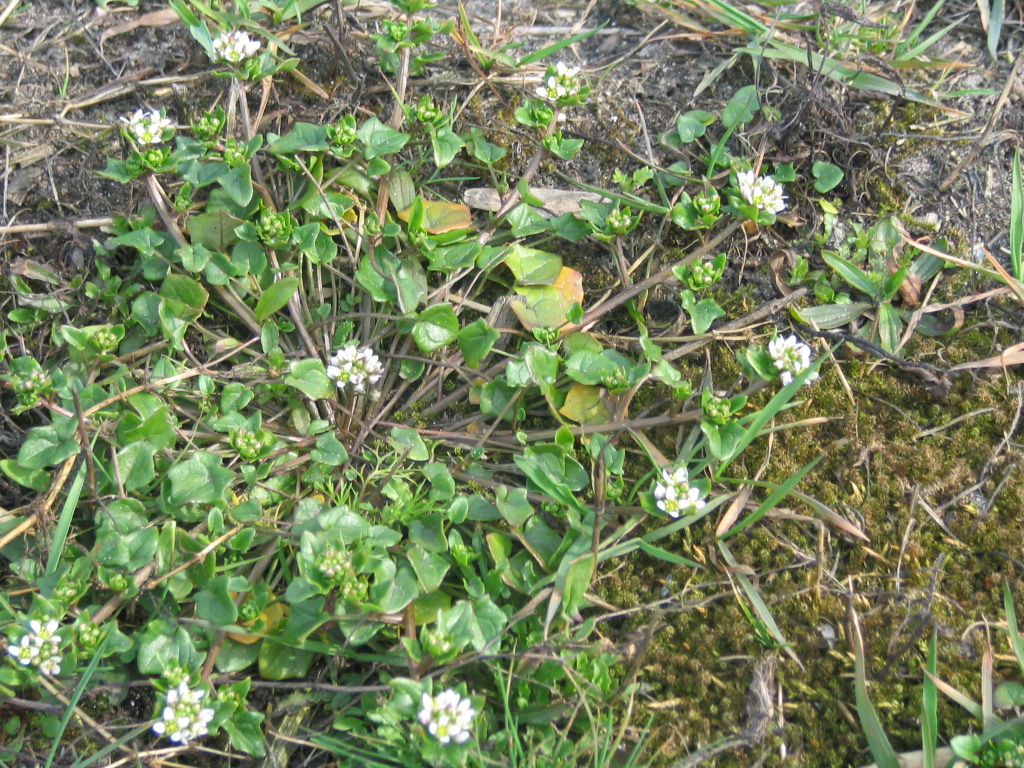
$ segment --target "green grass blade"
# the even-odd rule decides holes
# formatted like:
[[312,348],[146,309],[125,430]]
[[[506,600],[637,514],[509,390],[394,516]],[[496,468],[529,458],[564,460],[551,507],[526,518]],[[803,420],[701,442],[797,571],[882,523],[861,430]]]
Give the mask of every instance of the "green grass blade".
[[[805,668],[802,662],[793,650],[790,644],[779,628],[770,610],[752,583],[742,573],[732,573],[732,578],[739,584],[757,616],[771,635],[777,645],[781,648],[803,669]],[[733,556],[724,541],[719,541],[718,545],[725,561],[734,570],[738,568],[738,563]]]
[[1004,583],[1004,610],[1006,614],[1010,644],[1023,676],[1024,674],[1024,645],[1019,632],[1016,614],[1012,596],[1008,583]]
[[737,442],[731,456],[724,460],[715,471],[716,478],[720,477],[729,464],[745,450],[761,433],[763,428],[785,407],[810,375],[816,372],[827,356],[820,356],[810,367],[793,378],[792,382],[780,390],[750,422],[743,436]]
[[544,59],[555,54],[576,43],[586,39],[595,34],[605,27],[609,22],[605,22],[593,29],[573,35],[541,49],[520,59],[518,63],[521,67]]
[[993,59],[996,59],[999,40],[1004,19],[1005,11],[1004,0],[993,0],[990,12],[987,44],[990,55]]
[[67,703],[67,707],[63,715],[53,739],[51,747],[43,768],[51,768],[66,730],[77,704],[90,682],[93,675],[103,656],[104,651],[111,636],[109,631],[104,637],[98,649],[93,654],[90,662]]
[[721,540],[729,538],[754,524],[772,509],[783,499],[791,493],[800,480],[824,458],[824,453],[807,464],[781,484],[777,485],[773,490],[754,511],[719,537]]
[[959,691],[951,685],[926,671],[926,675],[932,680],[938,689],[940,691],[963,708],[973,717],[979,720],[982,719],[982,706]]
[[1015,150],[1012,172],[1010,227],[1010,251],[1011,263],[1014,277],[1019,281],[1024,281],[1024,267],[1022,267],[1022,247],[1024,247],[1024,185],[1022,185],[1021,158],[1020,147]]
[[935,760],[938,737],[938,716],[937,712],[938,692],[932,676],[937,675],[937,630],[933,629],[930,640],[925,669],[928,673],[923,681],[921,735],[922,733],[922,768],[935,768]]
[[892,746],[880,722],[868,695],[864,651],[859,619],[855,611],[851,609],[850,614],[855,667],[855,698],[858,717],[866,737],[877,768],[900,768],[900,763]]
[[46,578],[54,576],[64,549],[74,514],[77,507],[86,478],[86,466],[83,461],[79,466],[76,474],[63,505],[53,536],[45,573]]

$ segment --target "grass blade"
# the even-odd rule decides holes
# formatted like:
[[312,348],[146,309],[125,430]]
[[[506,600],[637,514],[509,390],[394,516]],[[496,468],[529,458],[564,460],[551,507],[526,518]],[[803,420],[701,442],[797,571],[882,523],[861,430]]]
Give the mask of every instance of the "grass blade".
[[990,11],[987,45],[990,56],[994,59],[996,58],[999,39],[1001,35],[1001,30],[1004,18],[1004,0],[993,0]]
[[67,702],[66,708],[53,739],[51,747],[43,768],[51,768],[65,732],[79,700],[89,684],[95,671],[99,664],[111,635],[109,631],[103,638],[98,649],[96,650],[70,698]]
[[926,671],[926,676],[932,680],[938,689],[940,691],[963,708],[972,716],[979,720],[982,719],[982,706],[968,697],[949,684],[932,674]]
[[822,460],[825,454],[823,454],[807,464],[781,484],[776,487],[753,512],[719,537],[721,539],[726,539],[747,528],[755,523],[772,509],[784,498],[789,495],[802,478]]
[[1008,583],[1004,583],[1004,610],[1006,614],[1010,644],[1022,673],[1024,675],[1024,644],[1021,639],[1012,596]]
[[1022,247],[1024,247],[1024,185],[1022,185],[1021,158],[1020,148],[1018,147],[1015,152],[1012,170],[1010,231],[1010,251],[1011,263],[1014,277],[1019,281],[1024,281],[1024,267],[1022,267]]
[[938,717],[937,712],[938,692],[932,676],[937,675],[937,630],[933,629],[929,644],[927,659],[925,667],[927,673],[923,682],[922,701],[922,720],[921,724],[922,744],[922,768],[935,768],[938,733]]
[[75,477],[66,497],[56,526],[54,530],[45,573],[46,577],[55,576],[67,538],[75,511],[83,489],[86,477],[86,466],[83,461],[79,466]]
[[[730,575],[742,589],[758,618],[764,625],[778,646],[799,665],[802,670],[806,668],[796,654],[776,623],[770,610],[752,583],[741,573],[735,572]],[[738,568],[738,564],[724,541],[719,541],[718,545],[725,561],[734,570]]]
[[900,763],[892,746],[879,720],[876,712],[868,696],[863,642],[858,614],[850,607],[850,624],[855,666],[855,697],[858,716],[869,745],[870,750],[878,768],[900,768]]

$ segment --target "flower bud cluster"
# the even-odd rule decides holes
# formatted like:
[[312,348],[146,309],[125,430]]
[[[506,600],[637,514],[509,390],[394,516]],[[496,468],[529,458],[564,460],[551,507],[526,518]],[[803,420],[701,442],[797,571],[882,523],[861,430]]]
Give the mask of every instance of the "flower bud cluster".
[[[783,385],[788,385],[792,382],[794,377],[809,368],[812,362],[811,347],[799,341],[795,334],[787,337],[778,336],[770,341],[768,347],[768,352],[780,374]],[[819,373],[815,372],[808,377],[804,383],[808,385],[818,378]]]
[[654,495],[658,508],[673,518],[677,518],[684,513],[692,513],[698,511],[704,507],[705,503],[700,497],[700,490],[690,485],[686,468],[682,466],[663,468],[661,481],[655,485]]
[[183,681],[167,692],[164,707],[158,720],[151,728],[159,736],[166,736],[173,742],[186,745],[194,739],[207,734],[207,726],[214,718],[214,709],[203,707],[201,702],[206,692],[202,690],[191,689],[187,681]]
[[783,193],[783,188],[772,176],[757,176],[753,170],[738,172],[737,181],[741,194],[746,201],[757,208],[771,214],[777,214],[786,208],[786,199]]
[[337,387],[341,389],[350,385],[355,392],[361,393],[379,381],[382,375],[383,367],[377,355],[368,347],[359,347],[354,342],[337,351],[330,359],[326,369],[327,375],[336,382]]
[[428,732],[443,744],[461,744],[467,741],[471,734],[472,722],[477,713],[472,709],[470,699],[461,697],[454,689],[448,689],[433,697],[426,693],[422,694],[422,708],[418,716],[419,722],[427,728]]
[[351,552],[333,548],[329,548],[317,557],[316,566],[327,579],[334,584],[339,596],[346,600],[355,601],[361,600],[366,597],[367,587],[366,582],[356,573]]

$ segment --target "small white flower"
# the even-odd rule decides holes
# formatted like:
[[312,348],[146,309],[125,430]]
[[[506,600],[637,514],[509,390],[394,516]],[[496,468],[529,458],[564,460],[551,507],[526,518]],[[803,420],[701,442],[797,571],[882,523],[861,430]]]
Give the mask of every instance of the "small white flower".
[[60,671],[60,656],[53,655],[40,661],[39,666],[39,671],[43,674],[51,676],[59,675]]
[[152,726],[153,732],[161,736],[165,736],[174,742],[186,745],[192,740],[207,734],[207,726],[214,718],[214,709],[202,707],[201,701],[206,691],[190,689],[187,681],[182,681],[178,687],[168,691],[165,698],[165,704],[159,720]]
[[738,172],[737,181],[741,194],[746,201],[759,209],[771,214],[777,214],[786,208],[786,199],[783,193],[783,187],[771,176],[764,176],[758,177],[754,170]]
[[163,134],[166,129],[173,128],[173,122],[156,111],[147,111],[140,109],[129,117],[122,117],[121,121],[126,124],[127,130],[132,138],[140,145],[153,144],[160,144],[163,140]]
[[654,494],[658,508],[673,518],[677,518],[684,513],[693,513],[702,509],[706,504],[700,496],[700,489],[690,486],[686,468],[681,465],[674,468],[663,468],[661,482],[656,484]]
[[461,697],[454,689],[448,689],[433,697],[426,693],[422,694],[422,708],[418,716],[419,722],[427,728],[428,732],[443,744],[453,743],[462,744],[468,740],[471,734],[472,722],[477,713],[472,709],[470,699]]
[[[768,352],[780,374],[783,385],[789,385],[793,380],[794,376],[801,373],[811,366],[812,358],[811,350],[809,346],[799,341],[795,334],[787,337],[778,336],[770,341],[768,347]],[[814,371],[805,381],[805,385],[809,385],[818,378],[818,372]]]
[[256,54],[260,47],[260,41],[252,40],[245,31],[236,30],[221,34],[213,42],[214,60],[224,61],[233,64],[237,64]]
[[27,666],[35,662],[40,653],[40,648],[32,642],[32,635],[26,635],[21,638],[20,643],[9,645],[7,649],[8,654],[12,656],[24,666]]
[[326,368],[327,375],[336,382],[337,388],[341,389],[350,384],[355,392],[361,393],[379,381],[382,375],[383,367],[377,355],[368,347],[360,347],[354,342],[336,352],[330,359]]
[[553,103],[558,103],[563,100],[578,95],[581,88],[579,77],[580,67],[570,67],[560,60],[556,65],[548,67],[542,82],[536,89],[536,94],[540,98]]

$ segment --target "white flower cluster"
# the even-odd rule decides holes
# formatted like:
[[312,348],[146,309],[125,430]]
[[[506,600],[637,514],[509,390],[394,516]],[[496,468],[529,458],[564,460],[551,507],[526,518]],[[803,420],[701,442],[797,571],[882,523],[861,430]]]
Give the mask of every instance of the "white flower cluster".
[[472,722],[477,713],[472,709],[470,699],[461,697],[454,689],[448,689],[433,697],[426,693],[422,694],[422,708],[418,716],[419,722],[425,726],[431,735],[438,739],[443,744],[453,743],[461,744],[468,740],[471,734]]
[[206,692],[202,690],[191,690],[187,681],[182,681],[177,687],[167,691],[165,704],[160,718],[151,728],[159,736],[167,736],[171,741],[186,745],[192,740],[207,734],[207,724],[214,718],[214,709],[202,707],[201,700]]
[[223,33],[213,40],[214,60],[237,64],[256,54],[260,47],[260,41],[251,39],[246,32],[239,30]]
[[560,61],[554,66],[547,69],[543,82],[536,89],[536,94],[540,98],[553,103],[557,103],[575,96],[580,93],[579,67],[571,67]]
[[354,342],[337,351],[330,359],[326,369],[327,376],[336,381],[339,390],[350,384],[356,393],[364,392],[368,385],[374,385],[381,378],[383,367],[377,355],[368,347],[359,347]]
[[[778,336],[770,341],[768,347],[768,352],[780,374],[783,385],[789,385],[793,380],[794,376],[801,373],[811,366],[812,358],[811,350],[809,346],[799,341],[795,334],[787,337]],[[813,372],[804,383],[808,385],[818,378],[818,372]]]
[[161,115],[159,111],[147,111],[140,109],[129,117],[122,117],[121,121],[126,124],[127,131],[138,144],[142,145],[163,143],[163,132],[167,129],[173,128],[173,121]]
[[48,620],[44,626],[40,620],[31,620],[29,623],[30,631],[21,638],[18,644],[8,645],[7,652],[24,666],[36,666],[41,674],[54,676],[59,674],[61,660],[59,648],[61,638],[57,633],[61,624],[56,620]]
[[786,208],[786,199],[783,193],[783,187],[771,176],[759,176],[752,170],[738,173],[737,178],[740,191],[745,200],[759,209],[771,214],[777,214]]
[[700,489],[690,486],[687,471],[684,466],[678,466],[674,468],[667,467],[662,470],[662,477],[660,482],[656,484],[654,494],[658,508],[673,518],[677,518],[684,513],[692,513],[698,511],[704,507],[705,503],[700,497]]

